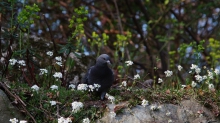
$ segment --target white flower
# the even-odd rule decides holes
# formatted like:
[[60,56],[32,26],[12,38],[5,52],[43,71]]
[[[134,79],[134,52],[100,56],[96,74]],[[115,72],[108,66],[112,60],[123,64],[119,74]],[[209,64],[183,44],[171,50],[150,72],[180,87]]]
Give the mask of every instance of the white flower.
[[200,68],[196,68],[195,70],[196,74],[198,74],[202,71],[201,70]]
[[54,55],[53,54],[53,52],[52,51],[48,51],[46,54],[50,56]]
[[33,85],[31,88],[32,90],[37,91],[39,90],[39,87],[37,85]]
[[71,84],[70,83],[69,88],[74,89],[77,87],[73,84]]
[[71,119],[69,118],[60,117],[59,119],[58,117],[58,123],[72,123]]
[[15,59],[10,59],[9,61],[10,65],[15,65],[17,62],[17,60]]
[[160,78],[158,78],[158,83],[162,83],[164,81]]
[[66,119],[65,123],[72,123],[71,117],[70,119],[69,117],[67,118]]
[[59,119],[58,117],[58,123],[64,123],[65,119],[64,117],[60,117]]
[[218,69],[214,69],[216,70],[214,71],[216,75],[220,75],[218,74],[220,73]]
[[209,84],[208,88],[211,90],[214,89],[214,85],[213,84]]
[[150,104],[149,103],[148,101],[144,99],[143,101],[142,99],[142,106],[144,106],[144,107]]
[[126,61],[124,62],[128,65],[126,66],[130,66],[134,64],[133,63],[132,61]]
[[122,84],[122,86],[126,87],[127,86],[127,82],[125,81],[123,81]]
[[155,105],[151,105],[150,110],[155,111],[153,110],[157,110],[157,106]]
[[196,87],[197,83],[196,84],[193,80],[191,85],[193,88]]
[[140,79],[140,78],[139,74],[135,74],[137,75],[134,75],[134,79]]
[[166,114],[166,116],[170,116],[171,114],[171,112],[167,111]]
[[62,66],[62,62],[56,62],[57,65]]
[[84,118],[82,123],[90,123],[90,122],[89,118]]
[[195,79],[199,82],[201,82],[203,79],[203,77],[199,75],[195,75]]
[[55,72],[55,74],[53,76],[56,78],[62,78],[62,73],[60,72]]
[[40,69],[40,75],[47,74],[48,73],[47,69]]
[[208,70],[207,69],[208,75],[208,77],[211,79],[213,79],[213,73]]
[[88,87],[88,85],[86,84],[80,84],[77,86],[77,90],[79,90],[86,91]]
[[169,77],[173,75],[173,72],[169,70],[168,70],[164,72],[167,78],[168,77]]
[[108,97],[108,101],[109,99],[112,104],[113,104],[115,100],[114,96],[109,95]]
[[54,58],[56,59],[56,60],[60,62],[62,61],[62,57],[60,56]]
[[15,118],[8,120],[12,123],[17,123],[18,121],[18,119]]
[[93,85],[96,90],[97,92],[98,90],[101,86],[101,85],[94,83],[94,85]]
[[180,65],[178,65],[178,70],[181,71],[183,67]]
[[161,109],[162,107],[160,104],[157,108],[157,109]]
[[168,121],[168,123],[172,123],[173,122],[170,118]]
[[83,109],[83,103],[81,102],[74,101],[72,104],[72,112],[77,113],[82,107]]
[[56,101],[50,101],[51,106],[56,105]]
[[94,88],[95,89],[93,85],[88,85],[88,88],[90,92],[93,92]]
[[193,69],[191,70],[198,68],[198,66],[193,64],[192,63],[190,69]]
[[207,76],[205,75],[202,77],[204,81],[206,78],[207,80]]
[[20,61],[16,62],[22,66],[26,66],[25,61],[23,60],[18,60]]
[[51,90],[58,90],[58,86],[57,85],[53,85],[49,88],[51,88]]
[[115,118],[116,114],[114,111],[111,111],[109,115],[110,115],[111,118]]
[[18,123],[28,123],[26,122],[28,121],[22,120]]
[[183,89],[184,87],[185,89],[186,85],[181,85]]

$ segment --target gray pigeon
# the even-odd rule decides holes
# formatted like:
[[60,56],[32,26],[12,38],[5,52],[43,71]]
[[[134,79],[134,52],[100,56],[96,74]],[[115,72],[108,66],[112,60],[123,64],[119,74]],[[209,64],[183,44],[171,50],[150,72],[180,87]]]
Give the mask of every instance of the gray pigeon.
[[96,64],[94,66],[90,67],[83,80],[83,83],[90,85],[97,84],[101,85],[100,86],[98,90],[98,94],[101,96],[101,100],[104,100],[106,93],[110,88],[114,80],[114,76],[113,72],[109,67],[108,65],[111,65],[110,61],[110,57],[106,54],[101,54],[96,60]]

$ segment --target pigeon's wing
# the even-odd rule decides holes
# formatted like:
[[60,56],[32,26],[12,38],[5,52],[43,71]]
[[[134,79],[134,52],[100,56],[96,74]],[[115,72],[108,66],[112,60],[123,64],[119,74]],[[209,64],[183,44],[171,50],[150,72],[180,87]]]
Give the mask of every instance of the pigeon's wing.
[[90,74],[91,70],[94,66],[93,66],[89,68],[83,79],[83,83],[85,84],[89,84],[88,78]]

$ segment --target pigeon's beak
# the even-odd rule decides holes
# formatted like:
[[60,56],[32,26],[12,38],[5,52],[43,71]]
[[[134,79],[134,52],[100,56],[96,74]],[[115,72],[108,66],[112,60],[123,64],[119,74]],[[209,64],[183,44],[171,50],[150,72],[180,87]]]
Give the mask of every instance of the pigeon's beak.
[[110,61],[108,59],[107,63],[108,67],[111,67],[112,65]]

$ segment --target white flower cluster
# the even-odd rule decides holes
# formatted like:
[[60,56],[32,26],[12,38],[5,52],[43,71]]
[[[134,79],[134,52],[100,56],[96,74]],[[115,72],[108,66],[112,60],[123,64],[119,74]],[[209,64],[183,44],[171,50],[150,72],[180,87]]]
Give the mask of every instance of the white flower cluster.
[[150,110],[154,111],[157,110],[161,109],[163,107],[155,105],[151,105]]
[[[18,119],[14,118],[9,120],[11,123],[18,123]],[[27,123],[27,121],[23,120],[22,121],[21,119],[19,123]]]
[[125,86],[127,86],[127,82],[125,81],[123,81],[121,86],[127,87]]
[[164,81],[160,78],[158,78],[158,83],[162,83]]
[[90,122],[89,118],[84,118],[82,122],[83,123],[90,123]]
[[73,90],[77,87],[73,84],[71,84],[70,83],[69,88],[71,88],[71,90]]
[[112,96],[107,93],[106,92],[106,96],[108,100],[110,100],[111,103],[114,104],[115,100],[114,96]]
[[[197,65],[193,64],[192,63],[190,69],[193,70],[195,70],[196,74],[198,74],[202,71],[201,70]],[[191,74],[191,71],[190,72]]]
[[17,63],[22,66],[26,66],[25,61],[23,60],[19,60]]
[[101,86],[102,85],[96,84],[95,84],[93,85],[96,90],[97,92],[98,90]]
[[208,77],[211,79],[215,78],[213,77],[213,73],[211,71],[207,70],[208,73]]
[[220,73],[218,69],[215,69],[214,73],[217,75],[219,75]]
[[46,54],[49,56],[53,56],[53,52],[52,51],[48,51]]
[[17,62],[17,60],[15,59],[10,59],[9,62],[10,65],[15,65]]
[[132,61],[126,61],[124,62],[128,65],[126,66],[130,66],[134,64],[133,63]]
[[198,82],[202,82],[203,81],[203,77],[199,75],[196,75],[194,76],[195,78]]
[[34,91],[38,91],[39,89],[40,88],[36,85],[34,85],[30,88]]
[[91,92],[95,91],[94,90],[98,91],[98,90],[101,86],[101,85],[94,83],[96,84],[90,85],[84,84],[80,84],[77,86],[77,90],[85,91],[88,90]]
[[51,106],[52,106],[56,105],[56,101],[50,101]]
[[208,88],[211,90],[215,89],[214,88],[214,85],[213,84],[209,84]]
[[57,65],[62,66],[62,57],[60,56],[56,57],[55,56],[56,63]]
[[57,85],[53,85],[49,88],[51,88],[51,90],[58,90],[58,86]]
[[23,60],[19,60],[19,61],[15,59],[10,59],[9,62],[10,65],[15,65],[17,63],[22,66],[26,66],[25,61]]
[[179,71],[181,71],[183,67],[180,65],[177,66]]
[[168,70],[164,72],[167,78],[168,77],[169,77],[173,75],[173,72],[169,70]]
[[140,79],[140,78],[139,74],[137,74],[135,75],[134,76],[135,81],[136,79]]
[[191,85],[193,88],[197,86],[197,83],[194,81],[192,81]]
[[88,87],[88,85],[86,84],[80,84],[77,86],[77,90],[86,91]]
[[150,104],[149,103],[147,100],[143,99],[142,102],[142,106],[144,106],[144,107]]
[[59,119],[58,117],[58,123],[72,123],[71,119],[69,118],[60,117]]
[[53,76],[56,78],[62,78],[63,77],[61,72],[55,72],[55,74]]
[[72,112],[77,113],[82,107],[83,109],[83,103],[81,102],[74,101],[72,104]]
[[48,73],[48,70],[46,69],[40,69],[40,74],[38,75],[43,75]]
[[166,116],[170,116],[171,114],[170,110],[169,112],[168,110],[166,113]]

